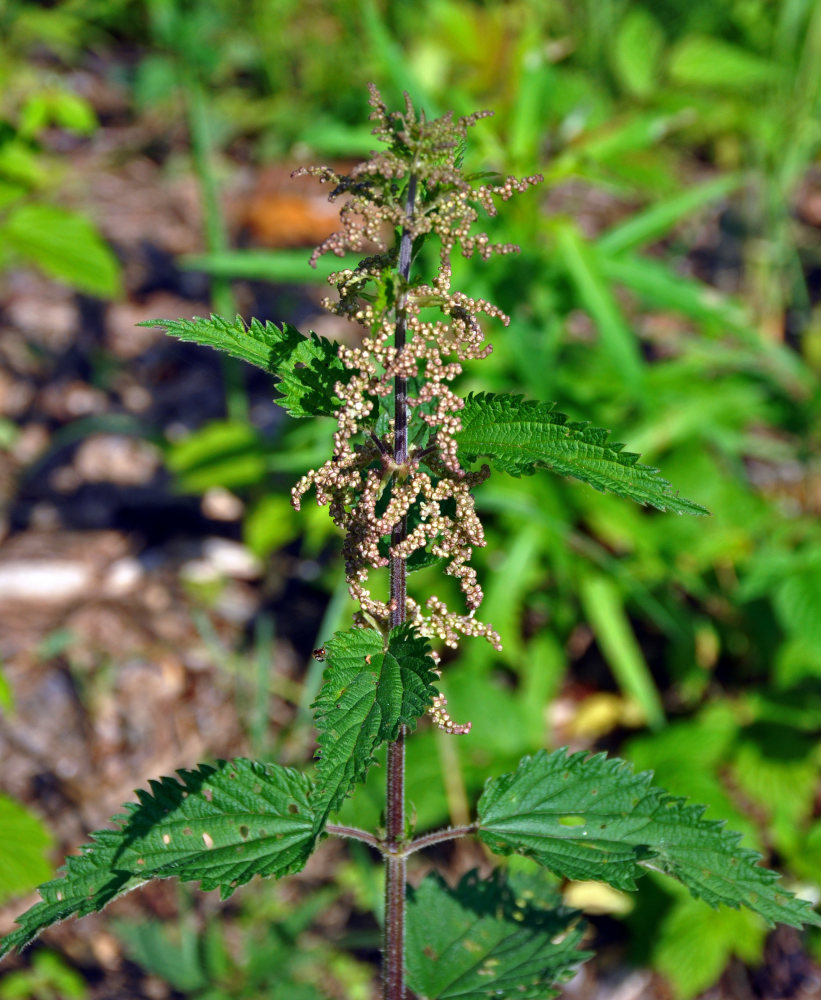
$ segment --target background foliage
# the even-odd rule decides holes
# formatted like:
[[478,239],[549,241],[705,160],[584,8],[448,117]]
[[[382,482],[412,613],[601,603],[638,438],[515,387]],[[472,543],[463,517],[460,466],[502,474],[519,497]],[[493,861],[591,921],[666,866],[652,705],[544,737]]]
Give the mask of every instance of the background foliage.
[[[553,0],[319,3],[284,0],[64,0],[46,7],[8,0],[0,13],[0,267],[9,282],[20,267],[31,266],[91,297],[123,295],[118,259],[93,225],[94,190],[80,195],[72,178],[72,154],[118,125],[98,111],[85,83],[95,74],[124,95],[125,119],[146,124],[145,143],[168,177],[194,171],[203,223],[202,252],[177,263],[210,276],[214,308],[231,315],[234,297],[263,320],[310,324],[316,297],[294,283],[323,278],[306,267],[308,239],[257,240],[250,248],[221,199],[241,169],[258,175],[270,164],[356,157],[373,145],[363,121],[365,83],[374,79],[392,105],[405,89],[432,113],[494,108],[468,154],[475,169],[546,173],[539,212],[512,202],[496,230],[524,252],[482,268],[460,261],[455,285],[497,303],[513,317],[478,382],[468,370],[463,387],[554,400],[562,413],[588,415],[713,513],[708,520],[656,515],[540,473],[517,481],[495,476],[477,496],[489,538],[479,571],[488,593],[485,614],[505,639],[501,655],[475,644],[447,673],[452,716],[473,721],[473,736],[457,741],[425,729],[413,740],[408,789],[421,827],[461,818],[489,775],[512,769],[521,754],[561,745],[618,751],[674,792],[708,804],[797,886],[818,885],[821,868],[821,682],[821,479],[819,429],[821,222],[821,7],[812,0],[659,3]],[[328,638],[347,612],[337,587],[336,538],[324,518],[296,519],[286,493],[320,448],[316,431],[288,418],[274,424],[254,417],[256,384],[245,371],[225,366],[225,408],[181,437],[159,424],[139,431],[160,446],[177,490],[197,494],[219,485],[243,500],[242,538],[251,551],[274,566],[283,552],[314,571],[323,627],[297,644],[301,654]],[[747,914],[702,912],[665,885],[641,896],[626,921],[632,960],[652,965],[686,998],[715,983],[733,954],[754,965],[762,957],[766,930]],[[132,956],[189,996],[253,995],[255,988],[278,991],[250,936],[244,953],[232,952],[218,928],[184,923],[161,936],[134,927],[121,932]],[[304,718],[318,688],[319,670],[311,664],[284,697],[295,708],[286,731],[271,732],[244,709],[261,751],[311,754]],[[288,960],[289,996],[330,988],[294,956],[316,913],[304,908],[271,931]],[[353,996],[367,994],[362,964],[323,943],[323,960]],[[328,892],[378,897],[366,858],[355,858]],[[381,771],[373,769],[355,820],[359,826],[378,821]],[[0,823],[28,830],[20,806],[0,798]],[[194,601],[205,621],[215,594],[200,586]],[[620,913],[621,900],[611,895],[592,900],[594,909]],[[623,942],[628,935],[606,917],[599,933]],[[266,905],[248,893],[247,924]],[[14,441],[15,423],[6,416],[1,440]],[[34,858],[28,885],[44,877]],[[424,588],[436,569],[421,569]]]

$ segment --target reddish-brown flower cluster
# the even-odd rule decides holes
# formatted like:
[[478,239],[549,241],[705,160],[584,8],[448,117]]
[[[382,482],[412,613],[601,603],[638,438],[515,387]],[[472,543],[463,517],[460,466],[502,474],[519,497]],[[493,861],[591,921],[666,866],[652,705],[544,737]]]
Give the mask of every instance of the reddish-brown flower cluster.
[[[470,490],[490,475],[487,467],[469,473],[460,466],[457,442],[463,401],[449,385],[462,371],[462,361],[487,357],[491,350],[478,319],[481,314],[509,323],[508,317],[492,303],[451,290],[451,253],[458,244],[467,257],[478,251],[483,258],[518,250],[513,244],[492,244],[486,234],[470,235],[478,214],[476,204],[495,215],[494,197],[504,200],[542,179],[536,176],[473,188],[462,175],[458,162],[467,128],[490,113],[482,112],[455,120],[449,115],[430,123],[416,114],[409,100],[403,114],[389,114],[376,89],[371,92],[373,132],[390,146],[344,176],[327,167],[302,170],[336,186],[330,197],[349,196],[340,213],[342,229],[316,248],[312,261],[327,251],[340,255],[372,245],[378,250],[354,268],[331,275],[339,300],[323,302],[328,309],[361,325],[366,331],[359,347],[339,346],[339,358],[353,376],[334,390],[340,401],[332,458],[299,480],[291,494],[297,510],[304,494],[314,486],[319,505],[329,505],[332,520],[346,533],[343,547],[348,585],[363,614],[386,625],[392,605],[371,595],[369,574],[397,558],[407,560],[422,550],[445,561],[445,573],[459,580],[467,613],[452,612],[438,596],[429,597],[423,606],[408,597],[407,616],[424,633],[455,649],[461,636],[482,636],[501,649],[500,638],[490,625],[474,617],[484,595],[470,564],[473,548],[486,544]],[[438,236],[441,259],[432,285],[401,281],[398,270],[398,246],[388,247],[385,234],[404,230],[415,244],[420,237]],[[400,465],[394,461],[393,422],[385,413],[397,376],[418,387],[409,398],[409,459]],[[450,721],[443,699],[430,711],[436,723],[451,733],[469,730]],[[412,175],[420,192],[409,214],[404,189]],[[391,546],[392,530],[407,515],[407,536]],[[397,350],[394,333],[401,318],[404,343]],[[440,311],[441,319],[421,318],[432,306]]]

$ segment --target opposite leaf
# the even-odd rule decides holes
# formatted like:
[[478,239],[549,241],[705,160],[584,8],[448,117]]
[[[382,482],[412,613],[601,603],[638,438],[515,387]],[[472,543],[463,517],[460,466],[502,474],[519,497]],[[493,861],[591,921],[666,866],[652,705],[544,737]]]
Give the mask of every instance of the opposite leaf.
[[348,382],[352,372],[345,368],[337,355],[338,344],[312,333],[306,337],[290,324],[283,323],[281,329],[274,324],[253,319],[248,326],[239,315],[232,322],[214,314],[209,319],[201,318],[170,320],[148,320],[138,326],[162,326],[169,335],[215,348],[254,365],[276,376],[279,380],[278,387],[283,396],[276,401],[295,417],[333,416],[341,402],[334,394],[335,382]]
[[463,429],[455,435],[461,452],[468,460],[487,455],[496,468],[515,476],[532,474],[539,467],[581,480],[602,492],[609,492],[664,511],[704,515],[709,513],[704,507],[679,496],[654,468],[638,463],[638,455],[623,451],[623,445],[609,441],[609,432],[580,422],[568,422],[565,415],[555,410],[553,404],[524,400],[522,396],[482,393],[469,395],[460,414]]
[[651,772],[635,774],[627,762],[600,754],[588,758],[584,752],[568,755],[564,749],[523,759],[517,771],[489,781],[478,805],[480,838],[493,850],[503,854],[518,853],[530,856],[561,876],[581,880],[596,879],[620,889],[632,889],[644,866],[672,876],[713,907],[721,903],[737,908],[743,904],[772,923],[779,921],[796,927],[809,922],[821,926],[821,919],[808,903],[777,887],[778,874],[759,866],[760,855],[739,845],[740,835],[725,829],[722,823],[703,818],[704,809],[653,786]]
[[115,817],[118,829],[97,831],[77,856],[68,857],[63,876],[43,884],[39,890],[43,899],[17,920],[21,927],[0,941],[0,955],[30,943],[43,929],[72,915],[80,916],[99,910],[116,897],[154,878],[178,877],[183,880],[198,880],[204,890],[219,888],[223,899],[255,875],[279,877],[301,870],[315,843],[314,819],[309,800],[310,779],[289,768],[241,759],[179,772],[180,780],[168,777],[150,783],[151,792],[138,791],[138,803],[129,803],[125,814]]
[[316,788],[313,798],[318,833],[329,812],[338,810],[354,784],[364,779],[379,746],[398,737],[400,725],[414,730],[418,717],[424,713],[437,693],[433,685],[435,664],[429,655],[429,643],[406,624],[393,630],[386,643],[381,633],[373,629],[357,628],[335,634],[325,645],[327,665],[322,686],[314,706],[319,748]]
[[557,893],[536,875],[513,873],[507,881],[498,869],[490,879],[482,881],[475,870],[465,875],[455,889],[450,889],[437,873],[429,874],[416,890],[409,890],[407,926],[408,986],[423,1000],[514,1000],[542,1000],[559,994],[553,987],[568,981],[588,954],[577,950],[585,929],[579,914],[562,906]]

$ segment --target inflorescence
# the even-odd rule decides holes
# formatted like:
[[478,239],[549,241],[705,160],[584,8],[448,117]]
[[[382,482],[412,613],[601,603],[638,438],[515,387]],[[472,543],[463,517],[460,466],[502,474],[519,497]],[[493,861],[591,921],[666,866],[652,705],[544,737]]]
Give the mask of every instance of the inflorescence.
[[[376,249],[355,268],[337,271],[328,279],[338,292],[338,300],[322,302],[329,311],[354,321],[366,330],[359,347],[339,346],[339,359],[352,374],[348,383],[336,383],[335,392],[340,401],[332,458],[297,482],[291,497],[297,510],[304,494],[314,486],[319,505],[328,505],[333,520],[345,533],[343,548],[348,586],[364,617],[386,626],[393,606],[373,596],[369,586],[370,571],[388,566],[391,558],[408,560],[419,552],[445,560],[445,572],[459,581],[467,613],[453,612],[435,595],[422,606],[408,597],[407,616],[421,632],[455,649],[461,636],[483,636],[500,650],[500,638],[491,625],[474,618],[484,596],[470,561],[474,548],[486,544],[475,508],[471,489],[489,476],[488,467],[470,473],[460,466],[456,441],[463,401],[450,387],[466,360],[484,358],[492,351],[477,317],[483,314],[509,324],[509,318],[492,303],[451,290],[451,254],[458,245],[467,258],[478,252],[483,259],[520,250],[511,243],[491,243],[486,233],[471,234],[480,206],[490,215],[496,215],[495,197],[505,200],[543,179],[538,175],[474,187],[462,173],[460,163],[468,128],[493,112],[484,111],[454,120],[451,114],[430,122],[416,112],[406,94],[405,113],[390,113],[373,85],[370,100],[375,135],[389,147],[343,175],[326,166],[298,170],[335,185],[329,199],[347,196],[340,212],[342,228],[313,251],[313,265],[321,254]],[[410,234],[415,251],[425,238],[439,238],[439,264],[432,284],[402,280],[397,269],[401,231]],[[410,381],[408,461],[398,464],[394,459],[394,423],[386,408],[397,376]],[[453,724],[441,701],[430,710],[436,724],[450,732],[465,732],[471,727]],[[391,532],[404,516],[409,520],[405,538],[391,546]],[[404,345],[397,350],[395,333],[400,320],[405,328]],[[406,192],[413,176],[418,194],[409,205]],[[426,318],[436,308],[442,318]]]

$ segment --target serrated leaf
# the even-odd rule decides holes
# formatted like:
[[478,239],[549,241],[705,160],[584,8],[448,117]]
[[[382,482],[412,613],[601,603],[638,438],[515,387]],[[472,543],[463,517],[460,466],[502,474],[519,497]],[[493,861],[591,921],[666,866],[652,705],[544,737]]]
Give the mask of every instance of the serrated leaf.
[[585,929],[578,912],[563,907],[557,894],[534,875],[512,872],[507,881],[498,869],[489,880],[481,880],[475,870],[464,876],[456,888],[451,890],[437,873],[429,874],[417,889],[409,889],[407,927],[408,985],[423,1000],[476,1000],[516,998],[540,1000],[558,995],[556,986],[567,981],[589,954],[577,950]]
[[635,774],[629,764],[616,758],[559,750],[523,758],[517,771],[489,781],[479,803],[479,836],[493,850],[503,854],[519,853],[532,857],[555,873],[573,879],[598,879],[620,889],[632,889],[646,867],[677,878],[696,897],[715,907],[722,903],[737,908],[743,904],[772,923],[778,921],[798,927],[807,922],[821,926],[821,920],[808,903],[777,887],[777,874],[758,865],[758,853],[739,847],[740,835],[725,829],[721,823],[704,818],[704,806],[690,804],[652,785],[651,772]]
[[239,315],[232,321],[213,314],[208,318],[165,320],[161,319],[145,321],[138,326],[161,326],[170,335],[182,340],[209,346],[254,365],[276,376],[279,380],[278,387],[283,396],[275,400],[294,417],[333,416],[341,401],[334,395],[334,383],[348,381],[353,373],[345,368],[337,355],[338,345],[312,332],[308,337],[289,324],[283,323],[281,328],[270,322],[263,323],[254,318],[248,325]]
[[276,401],[294,417],[333,416],[341,404],[334,392],[336,382],[346,383],[354,373],[343,366],[337,355],[337,345],[313,332],[308,337],[304,337],[277,363],[278,387],[283,397]]
[[400,725],[412,732],[416,727],[417,719],[425,713],[438,692],[435,686],[436,676],[436,665],[430,654],[431,648],[428,639],[418,633],[409,622],[393,629],[389,637],[388,651],[398,662],[402,689],[402,699],[397,727],[387,736],[388,741],[395,739]]
[[545,468],[583,481],[602,492],[609,492],[661,510],[684,514],[709,514],[704,507],[679,496],[655,469],[638,462],[638,455],[623,451],[623,445],[609,441],[609,432],[585,423],[571,422],[551,404],[526,400],[516,395],[480,393],[468,395],[460,415],[463,428],[456,435],[460,451],[467,460],[488,456],[495,467],[514,476],[533,474],[537,468]]
[[113,869],[113,862],[123,837],[115,831],[98,831],[93,835],[93,843],[83,847],[80,854],[67,859],[64,876],[42,884],[39,889],[42,899],[16,920],[20,927],[0,940],[0,958],[13,949],[20,950],[33,941],[44,929],[73,915],[83,916],[101,909],[115,898],[146,883],[151,876],[133,875],[126,871]]
[[138,802],[126,805],[126,813],[114,818],[118,828],[97,831],[77,855],[67,858],[63,876],[39,886],[42,900],[17,920],[21,927],[0,941],[0,955],[30,943],[43,929],[72,915],[81,916],[102,909],[108,902],[153,878],[175,877],[198,881],[205,890],[219,888],[223,899],[255,875],[279,877],[301,870],[315,842],[313,811],[308,799],[311,783],[307,777],[289,768],[240,759],[178,772],[179,778],[166,777],[150,783],[150,791],[137,791]]
[[354,784],[363,781],[374,759],[374,752],[382,744],[397,738],[401,726],[415,728],[417,718],[425,712],[437,692],[433,686],[435,663],[430,657],[428,641],[406,624],[393,630],[386,643],[381,634],[373,629],[357,628],[337,633],[325,645],[327,663],[323,683],[314,706],[318,735],[319,753],[314,799],[318,832],[329,812],[338,810]]

